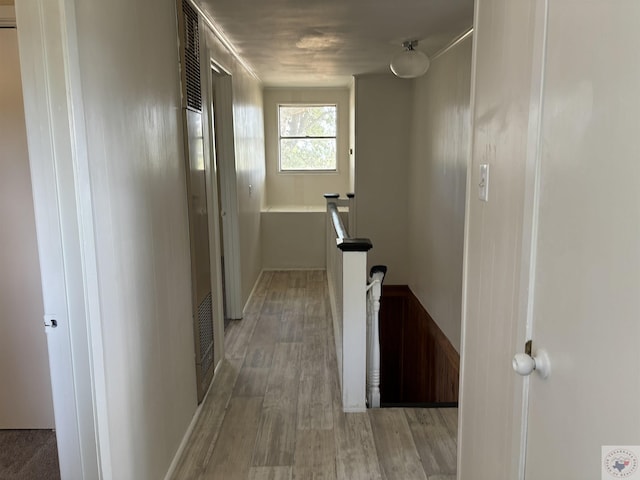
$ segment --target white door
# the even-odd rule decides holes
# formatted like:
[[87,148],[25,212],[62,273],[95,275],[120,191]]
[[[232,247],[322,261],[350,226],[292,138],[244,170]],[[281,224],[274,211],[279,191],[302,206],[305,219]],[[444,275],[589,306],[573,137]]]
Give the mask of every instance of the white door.
[[525,480],[588,480],[601,478],[601,445],[640,445],[640,117],[640,3],[636,0],[555,0],[548,2],[547,35],[540,148],[539,199],[534,290],[532,295],[533,349],[544,348],[551,358],[551,375],[545,380],[533,373],[530,380]]
[[14,28],[1,28],[0,33],[0,387],[0,429],[38,429],[53,428],[54,422],[47,346],[43,320],[43,305],[28,154],[18,54],[17,34]]

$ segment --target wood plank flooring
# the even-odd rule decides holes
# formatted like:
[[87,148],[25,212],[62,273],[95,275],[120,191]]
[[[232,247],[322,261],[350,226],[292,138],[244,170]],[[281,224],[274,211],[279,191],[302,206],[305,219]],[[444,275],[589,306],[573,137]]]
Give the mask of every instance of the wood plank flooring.
[[363,413],[346,414],[341,411],[339,384],[325,271],[300,271],[264,272],[247,307],[244,320],[231,322],[225,336],[226,357],[220,366],[195,428],[173,476],[174,480],[312,480],[455,480],[456,460],[457,409],[376,409]]

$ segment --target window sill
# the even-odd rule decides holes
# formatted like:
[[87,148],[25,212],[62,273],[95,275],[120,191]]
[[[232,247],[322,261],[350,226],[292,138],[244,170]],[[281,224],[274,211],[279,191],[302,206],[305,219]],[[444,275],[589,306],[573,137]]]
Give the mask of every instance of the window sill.
[[[307,212],[316,213],[322,213],[326,212],[326,206],[320,205],[277,205],[273,206],[266,206],[262,208],[261,213],[303,213]],[[349,212],[347,207],[339,207],[339,211]]]
[[277,174],[284,175],[339,175],[340,172],[337,170],[278,170]]

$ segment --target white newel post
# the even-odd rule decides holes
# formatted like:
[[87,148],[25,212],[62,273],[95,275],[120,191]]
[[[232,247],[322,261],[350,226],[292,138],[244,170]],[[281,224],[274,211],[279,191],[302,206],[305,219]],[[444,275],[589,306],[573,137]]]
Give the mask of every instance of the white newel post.
[[373,246],[368,238],[354,238],[353,232],[349,234],[343,223],[339,209],[349,208],[349,224],[355,227],[354,206],[354,194],[348,194],[349,199],[340,199],[338,194],[325,194],[327,205],[327,269],[332,313],[336,344],[336,351],[342,391],[342,406],[344,412],[362,412],[366,410],[367,360],[367,307],[368,303],[367,294],[367,253]]
[[366,273],[367,251],[343,251],[343,290],[344,294],[343,307],[343,387],[342,392],[343,408],[344,412],[361,412],[366,410],[366,326],[366,303],[367,277]]

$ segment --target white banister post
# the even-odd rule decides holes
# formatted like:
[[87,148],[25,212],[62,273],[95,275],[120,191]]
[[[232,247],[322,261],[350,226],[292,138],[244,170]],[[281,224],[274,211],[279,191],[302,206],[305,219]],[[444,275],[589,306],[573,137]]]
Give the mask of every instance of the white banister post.
[[366,251],[343,251],[343,258],[343,350],[343,387],[342,392],[343,408],[344,412],[361,412],[366,410],[366,318],[366,298],[367,280],[366,269],[367,255]]
[[348,201],[348,229],[350,237],[357,237],[356,224],[356,214],[355,193],[347,193]]
[[368,299],[369,305],[368,316],[367,323],[368,321],[367,370],[367,399],[369,408],[380,408],[380,353],[379,330],[379,321],[380,301],[382,289],[382,284],[386,271],[386,266],[374,266],[371,271],[371,282],[368,287],[369,291]]

